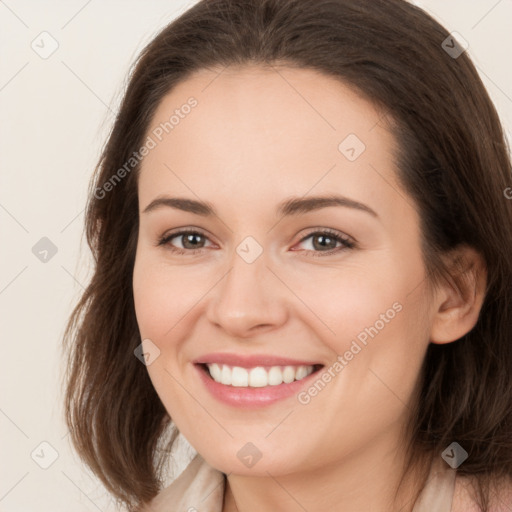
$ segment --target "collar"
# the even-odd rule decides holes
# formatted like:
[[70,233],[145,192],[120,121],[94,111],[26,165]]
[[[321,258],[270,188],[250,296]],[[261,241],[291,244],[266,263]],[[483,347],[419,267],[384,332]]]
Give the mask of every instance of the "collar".
[[167,487],[160,492],[142,512],[222,512],[225,484],[225,474],[209,465],[198,453],[177,478]]
[[[226,475],[208,464],[200,455],[196,455],[181,474],[167,487],[160,492],[142,512],[222,512],[224,493],[226,482]],[[427,483],[414,507],[412,512],[450,512],[455,483],[456,471],[449,468],[440,460],[432,465]]]

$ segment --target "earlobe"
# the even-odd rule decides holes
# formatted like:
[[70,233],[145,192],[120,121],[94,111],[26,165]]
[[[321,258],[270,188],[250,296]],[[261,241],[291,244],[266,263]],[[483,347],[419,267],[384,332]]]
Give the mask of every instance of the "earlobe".
[[451,278],[449,282],[445,282],[436,290],[430,339],[431,343],[442,344],[449,343],[459,339],[472,330],[477,323],[486,292],[487,280],[487,272],[484,257],[471,247],[462,246],[450,253],[448,264]]

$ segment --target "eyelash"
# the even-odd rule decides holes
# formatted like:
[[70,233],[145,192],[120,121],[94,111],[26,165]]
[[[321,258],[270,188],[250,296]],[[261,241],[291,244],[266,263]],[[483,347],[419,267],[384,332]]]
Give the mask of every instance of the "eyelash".
[[[328,237],[342,243],[342,247],[338,247],[327,251],[306,251],[311,257],[319,257],[332,255],[346,249],[352,249],[356,247],[356,244],[349,238],[336,231],[329,229],[318,229],[309,233],[298,242],[302,243],[313,235],[328,235]],[[158,240],[157,246],[163,246],[167,245],[170,251],[180,255],[188,254],[189,255],[193,255],[198,253],[205,249],[204,247],[196,249],[183,249],[175,247],[170,244],[170,241],[174,238],[185,235],[198,235],[207,238],[205,234],[197,230],[183,230],[166,235],[165,235]]]

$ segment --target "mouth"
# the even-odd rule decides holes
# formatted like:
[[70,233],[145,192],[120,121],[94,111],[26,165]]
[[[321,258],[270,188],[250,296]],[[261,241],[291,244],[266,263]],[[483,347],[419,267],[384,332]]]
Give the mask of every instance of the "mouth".
[[234,407],[247,409],[264,407],[292,397],[296,395],[316,378],[316,373],[326,366],[313,361],[301,360],[267,354],[253,354],[209,353],[192,362],[207,392],[216,399],[226,405]]
[[296,381],[301,381],[310,375],[318,371],[325,366],[321,364],[303,365],[286,365],[264,366],[244,367],[218,363],[197,363],[197,366],[212,380],[221,385],[239,388],[258,388],[278,386],[285,384],[290,384]]

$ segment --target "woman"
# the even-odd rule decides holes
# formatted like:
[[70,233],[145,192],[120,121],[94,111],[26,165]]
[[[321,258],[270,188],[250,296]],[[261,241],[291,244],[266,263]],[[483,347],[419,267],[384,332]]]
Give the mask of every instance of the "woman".
[[[87,236],[96,261],[95,273],[67,328],[70,368],[66,399],[67,419],[77,451],[117,499],[131,510],[201,510],[231,512],[256,510],[489,511],[512,510],[512,259],[512,203],[506,197],[512,180],[507,145],[497,114],[464,48],[429,15],[402,0],[210,0],[199,2],[163,30],[143,51],[133,72],[117,118],[95,174],[86,220]],[[160,474],[179,431],[199,453],[179,478],[163,491]]]

